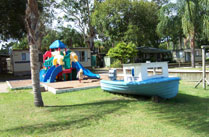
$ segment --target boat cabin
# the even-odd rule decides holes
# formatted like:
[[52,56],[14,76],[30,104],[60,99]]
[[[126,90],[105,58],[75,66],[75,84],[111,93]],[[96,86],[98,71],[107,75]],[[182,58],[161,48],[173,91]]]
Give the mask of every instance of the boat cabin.
[[123,70],[124,80],[125,82],[136,81],[141,81],[153,78],[164,77],[168,77],[168,63],[166,62],[151,62],[153,63],[147,62],[149,63],[137,63],[127,64],[123,64]]

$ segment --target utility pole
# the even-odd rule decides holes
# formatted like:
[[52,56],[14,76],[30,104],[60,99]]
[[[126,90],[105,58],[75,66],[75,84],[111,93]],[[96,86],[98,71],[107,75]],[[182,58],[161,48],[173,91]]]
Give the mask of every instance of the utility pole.
[[206,49],[208,49],[209,47],[209,45],[203,45],[202,47],[201,45],[202,53],[202,77],[195,87],[196,89],[200,83],[203,82],[203,87],[206,91],[206,82],[208,86],[209,84],[209,83],[206,78],[206,62],[205,64],[206,56]]

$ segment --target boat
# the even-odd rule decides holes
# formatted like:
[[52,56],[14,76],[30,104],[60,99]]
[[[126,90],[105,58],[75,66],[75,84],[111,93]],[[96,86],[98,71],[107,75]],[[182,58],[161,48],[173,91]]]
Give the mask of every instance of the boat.
[[124,64],[123,67],[123,80],[117,80],[117,73],[116,69],[112,70],[110,70],[109,75],[110,80],[102,80],[100,81],[101,89],[108,92],[114,93],[129,94],[136,95],[151,96],[155,96],[160,97],[165,99],[169,99],[174,97],[178,94],[179,86],[179,82],[180,78],[178,77],[169,77],[168,74],[168,66],[167,62],[155,62],[151,63],[142,63]]

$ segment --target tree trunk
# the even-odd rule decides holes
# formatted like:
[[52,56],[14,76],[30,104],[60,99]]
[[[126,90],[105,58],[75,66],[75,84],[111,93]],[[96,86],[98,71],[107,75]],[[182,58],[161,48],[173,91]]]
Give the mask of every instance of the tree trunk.
[[183,37],[179,36],[179,43],[181,51],[183,48],[182,42],[182,38]]
[[94,43],[95,34],[95,30],[91,23],[91,19],[90,8],[90,4],[88,0],[87,1],[87,8],[88,16],[89,20],[88,20],[89,34],[88,33],[89,46],[91,50],[91,51],[95,52]]
[[39,61],[39,48],[41,45],[41,41],[40,24],[39,18],[38,5],[36,0],[28,0],[28,5],[27,5],[25,21],[26,21],[27,32],[28,42],[30,46],[30,58],[31,72],[32,84],[34,95],[34,102],[35,106],[40,107],[44,106],[44,103],[43,103],[41,94],[40,89],[39,69],[40,68]]
[[35,106],[42,107],[43,105],[43,104],[40,88],[39,70],[40,69],[39,56],[38,46],[36,45],[30,45],[30,57],[31,73],[32,84],[34,95],[34,102]]
[[169,49],[170,45],[168,36],[167,38],[167,49]]
[[89,40],[90,38],[89,44],[90,42],[90,47],[91,51],[95,52],[94,43],[94,36],[90,36],[90,37]]
[[195,67],[195,36],[193,36],[191,40],[191,44],[190,42],[191,46],[191,65],[194,69]]

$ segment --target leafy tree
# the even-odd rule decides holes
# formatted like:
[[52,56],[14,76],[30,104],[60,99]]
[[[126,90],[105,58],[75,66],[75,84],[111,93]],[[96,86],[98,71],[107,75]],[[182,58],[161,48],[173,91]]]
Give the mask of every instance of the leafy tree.
[[[26,34],[25,21],[24,22],[25,16],[25,12],[26,8],[27,0],[1,0],[0,3],[0,19],[1,17],[0,24],[0,39],[7,41],[10,38],[19,40],[19,39],[23,38]],[[40,12],[46,14],[42,17],[46,18],[47,12],[48,14],[47,10],[44,10],[43,7],[47,8],[45,3],[48,3],[45,1],[38,0],[39,6],[39,8],[38,6]]]
[[14,42],[9,42],[11,43],[5,43],[1,45],[0,53],[5,54],[7,54],[8,55],[12,46],[13,46]]
[[159,4],[159,8],[160,7],[169,3],[169,0],[152,0],[152,2],[155,2],[158,6]]
[[[49,50],[49,46],[56,40],[58,39],[60,40],[67,45],[69,45],[69,47],[83,47],[84,45],[83,40],[81,34],[74,29],[66,28],[62,27],[64,28],[60,28],[60,31],[56,31],[51,29],[45,30],[44,34],[45,34],[42,39],[41,43],[41,47],[38,47],[43,51]],[[17,42],[13,43],[12,48],[15,49],[29,49],[28,44],[28,42],[27,37],[24,37]]]
[[136,56],[138,51],[137,52],[136,45],[132,43],[130,43],[126,44],[125,42],[121,42],[119,43],[113,48],[112,48],[109,50],[107,55],[113,58],[117,59],[121,61],[121,63],[127,63],[129,60],[129,62],[133,62],[134,57]]
[[0,23],[0,39],[6,40],[10,38],[18,39],[22,38],[23,34],[25,34],[26,30],[25,27],[24,20],[26,5],[27,0],[1,0],[0,3]]
[[95,6],[96,4],[95,9],[93,14],[92,17],[93,24],[95,25],[100,38],[109,38],[108,40],[112,42],[113,43],[119,41],[132,42],[140,46],[152,46],[157,47],[159,44],[159,38],[156,32],[155,31],[156,28],[158,23],[158,19],[157,15],[158,7],[154,2],[142,1],[120,0],[107,0],[101,3],[96,1]]
[[[128,32],[127,36],[132,37],[134,37],[134,34],[137,39],[137,41],[131,41],[137,44],[139,46],[143,46],[158,47],[159,45],[159,38],[156,32],[157,25],[159,21],[158,18],[157,14],[158,12],[158,7],[154,2],[140,1],[135,1],[133,2],[132,3],[132,8],[130,12],[130,21],[129,26],[130,24],[134,26],[132,29],[133,31],[131,32],[136,32],[131,34],[129,33]],[[128,38],[127,41],[130,41]]]
[[17,42],[13,43],[12,48],[13,49],[29,49],[28,42],[28,41],[27,37],[23,37],[23,38],[18,41],[20,42]]
[[[171,40],[174,44],[175,46],[179,39],[181,41],[183,36],[183,32],[181,22],[181,15],[179,14],[177,4],[171,3],[169,3],[168,5],[162,6],[159,12],[159,19],[160,21],[157,26],[157,30],[156,30],[159,36],[164,40],[166,39],[167,43],[167,49],[171,47],[170,46],[169,44]],[[181,45],[181,42],[180,43]]]
[[34,95],[34,102],[35,106],[39,107],[43,107],[44,105],[41,94],[40,87],[39,70],[40,66],[38,60],[38,52],[41,45],[41,40],[42,40],[40,29],[40,21],[39,16],[38,5],[36,0],[28,0],[28,5],[27,5],[25,21],[26,21],[27,33],[28,41],[30,48],[30,57],[31,63],[30,61],[31,67],[32,84]]
[[130,10],[131,10],[130,7],[131,6],[129,0],[107,0],[103,2],[95,2],[95,8],[92,18],[93,25],[97,26],[96,27],[97,33],[98,31],[99,36],[105,38],[105,37],[110,38],[111,43],[112,42],[117,41],[122,41],[124,36],[124,34],[127,30],[129,20],[130,16],[127,14],[129,9]]
[[93,50],[94,48],[94,46],[95,30],[92,24],[91,18],[91,14],[94,6],[93,2],[90,0],[62,0],[61,2],[57,4],[60,9],[60,10],[64,11],[65,15],[64,16],[64,20],[68,22],[72,22],[72,20],[75,24],[75,27],[79,29],[79,30],[82,34],[84,41],[88,46],[90,48]]
[[[182,17],[182,24],[183,32],[190,43],[191,53],[191,61],[192,67],[195,67],[195,49],[197,41],[199,41],[201,37],[206,39],[209,40],[208,34],[208,29],[209,23],[208,19],[209,17],[208,6],[205,7],[209,1],[209,0],[186,0],[184,3],[184,13]],[[205,35],[202,35],[203,34]]]
[[185,45],[189,42],[192,53],[191,51],[191,61],[192,67],[195,67],[195,48],[201,45],[201,44],[205,44],[209,42],[209,26],[209,5],[208,7],[209,0],[178,0],[176,5],[171,3],[170,3],[161,7],[159,17],[160,21],[158,25],[157,30],[158,34],[164,39],[167,38],[167,40],[171,40],[175,46],[176,44],[179,39],[181,44],[181,38],[184,37],[184,41]]
[[203,20],[203,26],[202,24],[203,28],[203,39],[204,39],[209,42],[209,0],[201,0],[201,2],[200,2],[202,6],[201,5],[201,9],[203,14],[202,16]]
[[85,45],[84,40],[81,33],[80,33],[76,30],[72,28],[68,28],[62,27],[61,26],[60,31],[58,34],[58,38],[64,43],[70,47],[68,48],[75,47],[84,47]]

